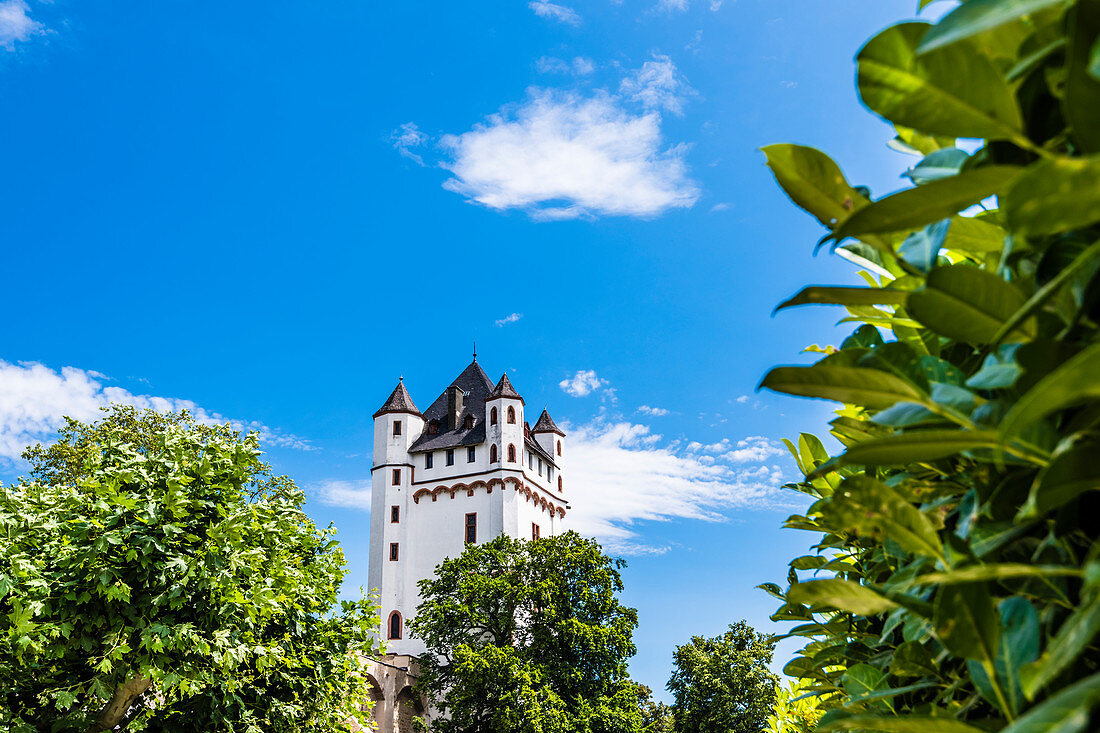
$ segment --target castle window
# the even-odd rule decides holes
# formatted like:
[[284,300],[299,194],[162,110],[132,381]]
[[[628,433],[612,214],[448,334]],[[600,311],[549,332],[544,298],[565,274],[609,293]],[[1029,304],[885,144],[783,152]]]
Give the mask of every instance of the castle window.
[[553,477],[553,468],[548,463],[547,468],[547,479],[552,481]]
[[400,518],[400,507],[394,504],[391,508],[391,523],[398,523]]
[[498,422],[497,413],[497,407],[492,407],[490,413],[490,424],[495,426]]
[[388,639],[395,640],[400,640],[402,637],[402,621],[400,613],[396,610],[390,613],[388,624]]
[[477,517],[476,513],[468,513],[465,515],[464,536],[465,543],[471,544],[477,542]]
[[507,422],[510,424],[516,424],[516,417],[514,408],[511,406],[509,406],[507,412]]
[[431,420],[428,425],[428,434],[437,434],[439,430],[439,420]]
[[434,454],[433,452],[429,452],[425,454],[425,469],[431,469],[433,466]]
[[539,525],[535,523],[532,523],[532,540],[537,540],[540,538],[540,534],[541,530]]
[[538,475],[542,477],[543,471],[543,462],[541,458],[540,457],[537,461],[537,467]]
[[562,445],[560,440],[558,440],[556,444],[556,447],[557,455],[560,456],[562,455]]
[[529,450],[528,452],[528,456],[529,468],[533,470],[534,468],[534,455]]
[[454,449],[450,449],[446,451],[446,466],[454,466]]
[[390,550],[389,557],[390,561],[397,561],[399,557],[399,543],[390,543]]
[[563,481],[561,476],[559,475],[557,483],[559,492],[563,490]]
[[401,484],[401,469],[393,469],[392,474],[392,485],[396,486]]
[[468,463],[473,463],[476,459],[476,448],[472,446],[467,448],[467,459]]
[[400,420],[396,420],[393,424],[393,436],[400,436],[402,433],[402,424]]
[[474,424],[474,419],[472,415],[467,415],[463,421],[463,428],[467,430],[473,428]]
[[508,447],[508,460],[511,464],[516,462],[516,450],[514,445],[510,444]]
[[498,462],[497,445],[491,445],[490,452],[490,464]]

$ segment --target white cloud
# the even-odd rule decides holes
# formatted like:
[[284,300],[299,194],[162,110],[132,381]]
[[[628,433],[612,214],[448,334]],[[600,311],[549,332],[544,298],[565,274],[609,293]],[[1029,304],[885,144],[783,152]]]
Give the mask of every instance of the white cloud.
[[741,403],[746,403],[750,399],[749,395],[742,395],[736,398],[736,402]]
[[656,416],[666,416],[669,414],[669,410],[657,407],[652,407],[648,405],[642,405],[638,407],[637,412],[647,415]]
[[594,370],[578,370],[572,377],[561,381],[559,385],[562,390],[574,397],[583,397],[589,395],[594,391],[607,384],[606,380],[599,378]]
[[313,487],[313,491],[321,502],[326,505],[357,509],[369,511],[371,503],[371,478],[359,480],[332,480],[323,482]]
[[403,124],[391,134],[391,141],[394,147],[401,155],[410,159],[423,166],[424,162],[419,154],[412,152],[411,148],[421,146],[428,141],[428,136],[419,130],[416,124],[411,121]]
[[679,451],[662,443],[661,436],[651,433],[649,427],[627,422],[597,422],[586,426],[566,428],[569,433],[569,465],[565,476],[572,509],[565,519],[569,527],[599,540],[612,552],[627,554],[662,552],[669,548],[655,545],[639,536],[637,522],[682,519],[723,522],[728,511],[738,509],[790,509],[798,505],[781,487],[785,480],[778,466],[738,467],[716,463],[711,456],[699,456]]
[[14,50],[16,42],[24,42],[32,36],[45,34],[45,26],[29,17],[29,7],[25,0],[5,0],[0,3],[0,47],[10,51]]
[[520,313],[511,313],[511,314],[502,319],[496,320],[494,324],[498,327],[502,327],[505,325],[517,322],[519,320],[524,316]]
[[658,0],[657,7],[660,10],[671,12],[682,12],[686,11],[690,4],[689,0]]
[[542,56],[535,61],[535,69],[541,73],[572,74],[579,76],[583,76],[593,73],[596,67],[592,59],[580,56],[573,58],[571,62],[556,57]]
[[737,442],[736,448],[723,454],[719,458],[730,463],[742,463],[763,461],[773,456],[781,455],[785,452],[769,439],[759,436],[752,436]]
[[36,442],[49,441],[66,416],[83,421],[94,420],[101,416],[100,408],[111,403],[120,403],[162,411],[190,410],[199,422],[211,424],[231,423],[236,429],[255,430],[266,445],[311,450],[312,446],[303,439],[276,431],[261,423],[235,421],[206,410],[189,400],[134,394],[120,387],[105,385],[106,377],[97,372],[67,366],[57,371],[39,363],[25,362],[14,364],[0,360],[0,461],[16,461],[26,446]]
[[591,58],[577,56],[573,59],[572,64],[573,72],[578,75],[587,75],[593,73],[596,67],[594,62]]
[[619,98],[600,91],[587,98],[571,93],[535,89],[520,106],[504,109],[464,134],[443,136],[441,143],[454,159],[441,165],[454,175],[443,186],[494,210],[521,209],[537,220],[554,220],[605,215],[653,216],[672,208],[690,208],[700,196],[697,184],[688,178],[685,160],[686,146],[663,147],[660,116],[655,110],[636,115],[623,107]]
[[709,9],[713,12],[717,12],[721,7],[723,3],[723,0],[712,0],[709,4]]
[[581,20],[579,15],[576,11],[569,7],[553,3],[546,0],[534,0],[528,4],[536,15],[540,17],[559,21],[560,22],[575,26],[580,24]]
[[710,210],[711,213],[719,212],[727,210],[730,208],[730,204],[725,202],[719,202],[713,206]]
[[641,67],[622,80],[620,87],[621,92],[641,104],[647,109],[663,109],[682,117],[684,100],[695,93],[667,55],[654,54],[653,60],[645,62]]

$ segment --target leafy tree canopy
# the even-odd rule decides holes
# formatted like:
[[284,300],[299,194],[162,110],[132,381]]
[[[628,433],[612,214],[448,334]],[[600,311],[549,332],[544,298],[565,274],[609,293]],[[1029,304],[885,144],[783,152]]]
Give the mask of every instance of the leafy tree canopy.
[[288,478],[271,476],[253,435],[243,436],[226,426],[200,426],[186,413],[164,415],[115,405],[96,423],[67,422],[56,444],[31,448],[23,456],[32,464],[31,478],[0,490],[0,703],[0,730],[11,733],[118,730],[179,731],[342,731],[365,716],[360,710],[368,694],[359,656],[374,651],[375,609],[365,602],[345,602],[332,614],[346,563],[330,529],[318,530],[302,511],[304,495]]
[[480,545],[469,544],[461,556],[442,561],[433,577],[420,581],[422,602],[408,628],[427,645],[419,686],[434,699],[446,718],[433,721],[433,730],[445,733],[637,732],[640,716],[636,688],[627,675],[627,660],[636,651],[631,636],[637,624],[637,612],[620,604],[622,561],[604,556],[598,544],[573,533],[524,542],[503,536]]
[[693,637],[689,643],[676,648],[673,656],[674,670],[667,687],[676,699],[672,707],[676,733],[756,733],[762,730],[773,709],[778,679],[768,668],[772,659],[775,643],[772,636],[758,633],[744,621],[739,621],[723,634],[715,638]]
[[641,733],[673,733],[674,727],[673,715],[671,707],[662,702],[655,702],[652,698],[652,689],[645,685],[636,682],[636,689],[639,707],[642,716],[641,727]]
[[[915,157],[905,176],[915,185],[876,199],[866,188],[849,184],[839,166],[818,150],[790,144],[765,147],[768,164],[790,198],[830,230],[821,242],[861,267],[865,287],[807,287],[782,305],[841,304],[857,330],[812,366],[783,366],[769,372],[762,385],[784,393],[842,402],[830,431],[844,448],[834,457],[808,433],[788,445],[805,476],[795,487],[814,499],[805,515],[791,516],[786,525],[817,534],[812,553],[792,560],[788,587],[763,585],[783,603],[772,618],[799,622],[790,632],[808,643],[784,671],[809,683],[828,709],[818,730],[906,731],[910,733],[1081,731],[1100,729],[1100,522],[1100,54],[1100,0],[966,0],[934,23],[906,22],[887,28],[868,41],[857,55],[857,83],[863,103],[897,130],[891,147]],[[956,145],[958,138],[978,138],[979,144]]]

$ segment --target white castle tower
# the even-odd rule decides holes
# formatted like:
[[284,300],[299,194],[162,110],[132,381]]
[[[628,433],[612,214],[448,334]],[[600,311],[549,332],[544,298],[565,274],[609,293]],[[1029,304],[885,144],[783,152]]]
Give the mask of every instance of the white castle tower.
[[[420,640],[410,638],[404,624],[415,615],[420,599],[417,582],[432,575],[443,558],[459,556],[467,543],[481,543],[502,535],[523,539],[561,534],[568,507],[563,466],[565,436],[544,409],[532,429],[524,419],[525,402],[505,375],[494,385],[475,358],[423,413],[417,409],[402,380],[374,416],[369,586],[380,593],[382,636],[386,641],[388,663],[408,667],[410,662],[397,657],[414,657],[426,651]],[[388,730],[380,718],[380,730]]]

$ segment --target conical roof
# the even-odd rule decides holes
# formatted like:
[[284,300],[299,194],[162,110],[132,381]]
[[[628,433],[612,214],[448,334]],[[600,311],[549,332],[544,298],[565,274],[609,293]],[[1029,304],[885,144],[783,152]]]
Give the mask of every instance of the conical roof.
[[391,413],[398,413],[402,412],[417,415],[421,415],[401,380],[382,407],[372,416],[376,418],[382,414]]
[[498,398],[506,398],[519,399],[523,404],[523,399],[514,388],[505,372],[490,394],[486,397],[486,401]]
[[541,414],[532,430],[533,433],[546,432],[553,432],[564,437],[564,434],[549,415],[545,408]]

